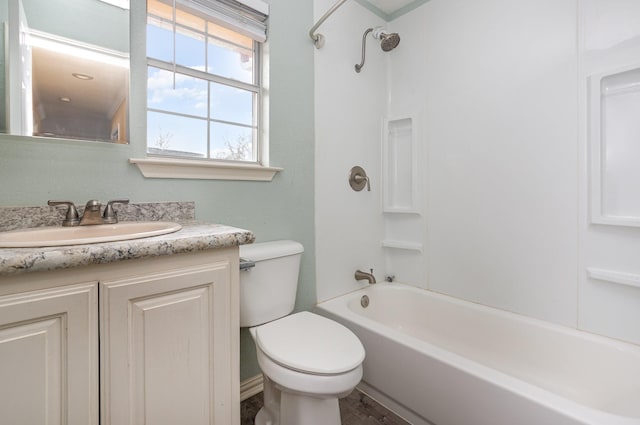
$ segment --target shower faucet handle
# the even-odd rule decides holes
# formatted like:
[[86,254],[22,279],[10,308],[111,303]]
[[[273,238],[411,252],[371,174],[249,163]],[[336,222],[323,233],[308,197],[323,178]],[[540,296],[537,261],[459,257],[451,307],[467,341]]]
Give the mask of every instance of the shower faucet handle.
[[370,180],[363,168],[359,166],[355,166],[350,170],[349,179],[349,183],[351,187],[354,191],[359,191],[363,190],[366,184],[367,191],[371,191],[370,184]]
[[370,180],[368,176],[364,176],[356,175],[354,178],[357,183],[362,183],[360,182],[366,181],[367,191],[371,191],[370,186]]

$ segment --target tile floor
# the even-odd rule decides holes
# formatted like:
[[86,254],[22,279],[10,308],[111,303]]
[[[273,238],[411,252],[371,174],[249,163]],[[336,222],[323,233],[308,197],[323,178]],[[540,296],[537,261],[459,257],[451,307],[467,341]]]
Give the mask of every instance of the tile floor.
[[[410,424],[382,406],[369,397],[355,389],[350,395],[345,398],[340,400],[340,406],[342,425],[410,425]],[[262,392],[241,403],[241,425],[254,425],[254,418],[263,403]]]

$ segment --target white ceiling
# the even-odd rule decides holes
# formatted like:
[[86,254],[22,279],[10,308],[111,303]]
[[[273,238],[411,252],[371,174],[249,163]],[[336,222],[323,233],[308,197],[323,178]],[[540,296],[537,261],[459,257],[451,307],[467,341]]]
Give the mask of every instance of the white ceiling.
[[391,15],[398,10],[414,2],[414,0],[367,0],[370,4],[386,13],[386,14]]
[[359,3],[375,13],[379,16],[388,21],[392,20],[412,10],[429,0],[355,0]]
[[[96,115],[112,116],[117,108],[128,95],[128,68],[67,54],[33,46],[32,53],[34,105],[43,115],[64,115],[66,109],[72,108]],[[73,72],[88,75],[94,78],[86,81],[73,77]],[[69,98],[68,102],[59,101],[62,97]]]

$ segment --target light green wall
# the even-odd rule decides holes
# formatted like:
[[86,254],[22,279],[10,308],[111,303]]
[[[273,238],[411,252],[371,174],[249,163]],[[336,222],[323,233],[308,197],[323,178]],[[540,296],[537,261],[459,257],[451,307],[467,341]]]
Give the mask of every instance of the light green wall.
[[6,77],[5,68],[6,70],[5,57],[6,53],[5,46],[5,31],[6,25],[3,21],[1,6],[0,8],[0,133],[6,132],[6,99],[5,101],[6,93]]
[[129,39],[127,31],[129,25],[128,18],[129,12],[97,0],[22,0],[24,10],[29,28],[102,47],[123,52],[129,52]]
[[3,1],[0,5],[0,133],[6,132],[7,127],[6,118],[6,71],[5,73],[6,65],[6,35],[7,27],[6,23],[8,15],[8,3]]
[[[132,21],[138,24],[132,28],[132,77],[131,145],[117,145],[105,143],[69,142],[0,135],[0,206],[44,205],[48,199],[69,199],[81,204],[90,199],[106,200],[125,196],[134,202],[151,201],[195,201],[197,219],[226,224],[254,231],[259,241],[287,238],[297,240],[305,246],[296,309],[310,309],[315,302],[314,215],[313,47],[306,34],[313,21],[312,2],[296,0],[269,0],[271,7],[269,42],[270,58],[270,149],[271,165],[285,168],[270,182],[241,182],[157,179],[145,179],[134,166],[127,163],[128,158],[144,156],[146,115],[144,111],[146,76],[144,53],[144,10],[140,9],[142,1],[132,1]],[[245,379],[258,373],[252,342],[244,331],[242,337],[241,379]]]

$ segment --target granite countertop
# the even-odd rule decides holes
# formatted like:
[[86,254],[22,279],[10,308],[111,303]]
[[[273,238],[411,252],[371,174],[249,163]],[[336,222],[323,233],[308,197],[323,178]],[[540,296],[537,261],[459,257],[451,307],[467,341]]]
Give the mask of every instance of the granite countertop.
[[0,248],[0,276],[15,275],[19,273],[56,270],[81,266],[110,263],[118,261],[192,252],[218,248],[223,248],[252,243],[255,239],[255,235],[247,230],[216,224],[206,224],[189,221],[181,223],[184,227],[176,232],[164,235],[146,238],[123,241],[58,247],[40,248]]

